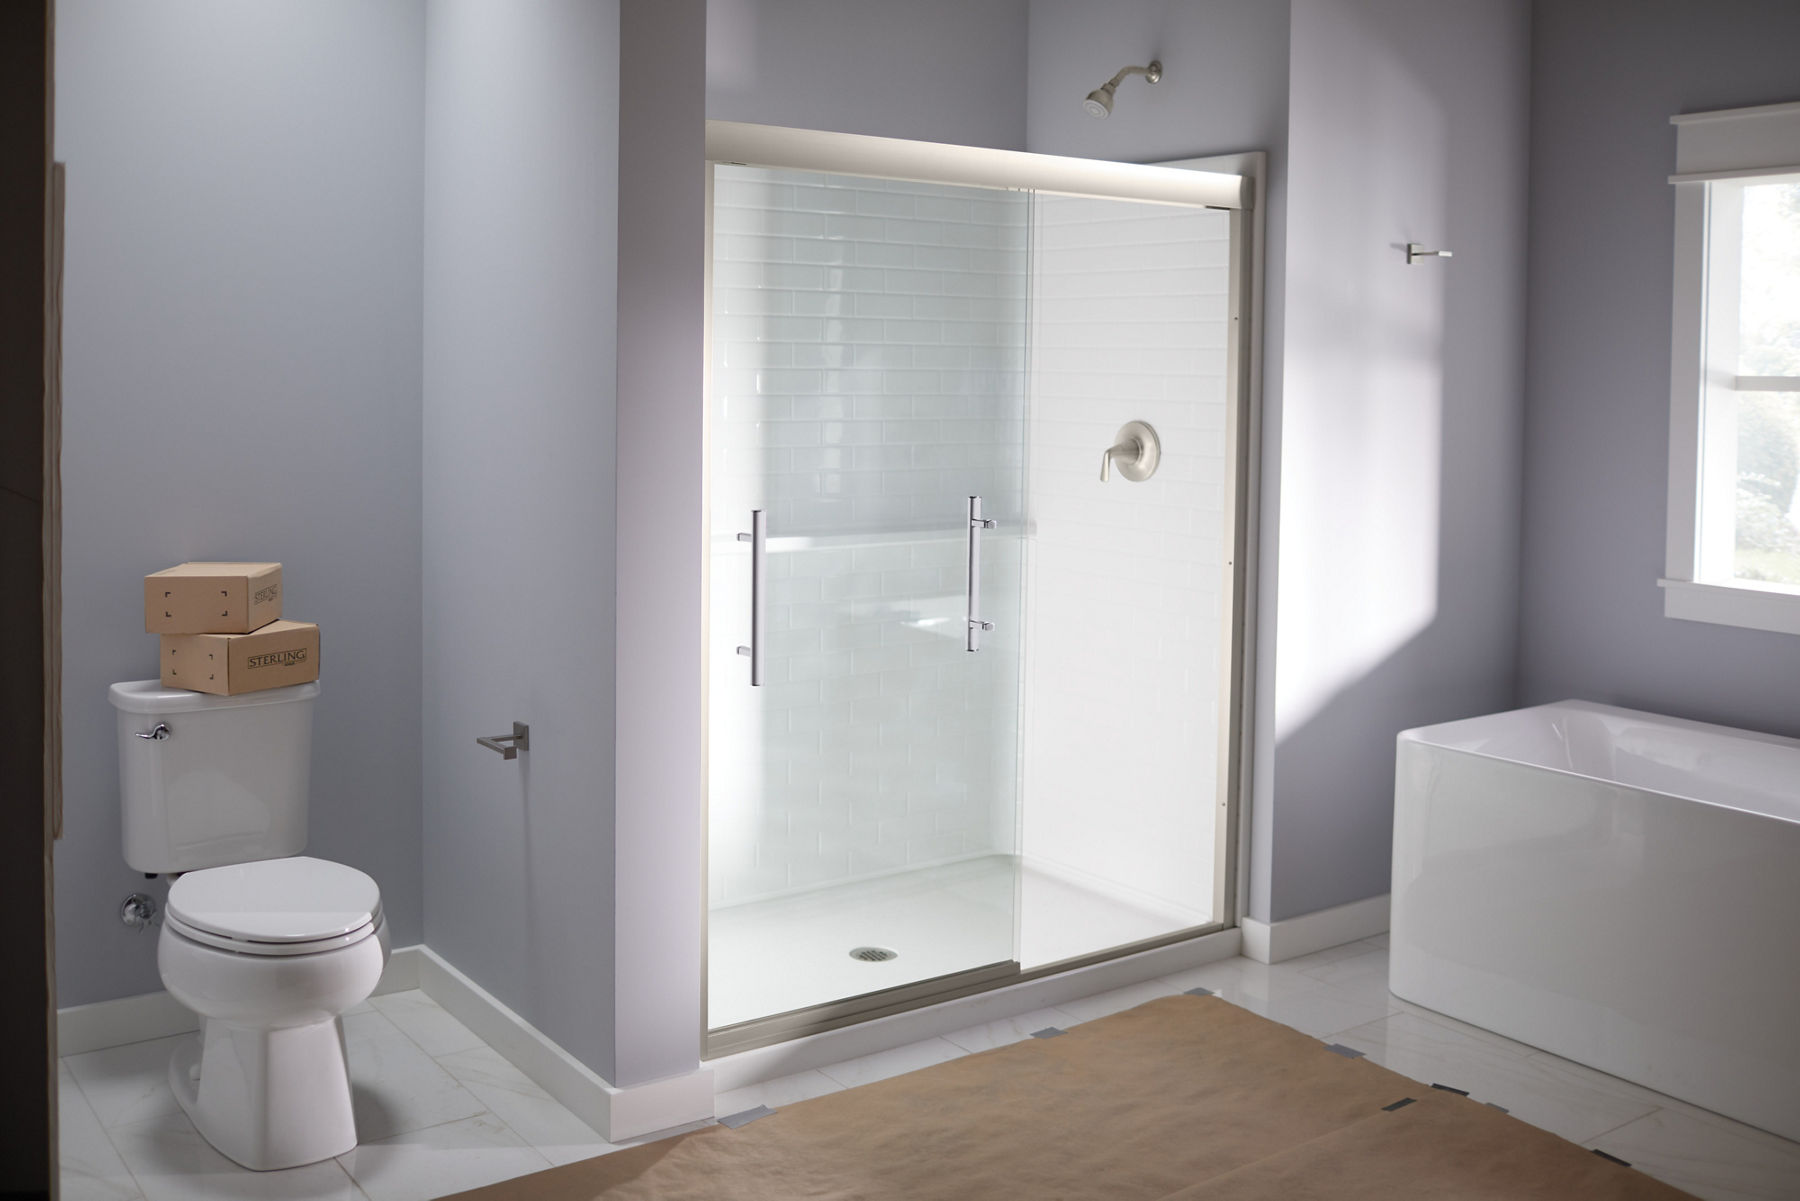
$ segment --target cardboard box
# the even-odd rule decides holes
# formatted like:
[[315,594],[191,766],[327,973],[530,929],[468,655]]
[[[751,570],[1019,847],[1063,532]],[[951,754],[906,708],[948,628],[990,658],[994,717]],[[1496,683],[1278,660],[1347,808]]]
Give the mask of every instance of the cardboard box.
[[145,632],[164,634],[243,633],[254,631],[280,618],[282,610],[281,564],[277,563],[190,562],[145,576]]
[[319,631],[316,624],[278,620],[248,634],[166,634],[161,636],[161,681],[165,686],[221,695],[232,695],[314,681],[319,675]]

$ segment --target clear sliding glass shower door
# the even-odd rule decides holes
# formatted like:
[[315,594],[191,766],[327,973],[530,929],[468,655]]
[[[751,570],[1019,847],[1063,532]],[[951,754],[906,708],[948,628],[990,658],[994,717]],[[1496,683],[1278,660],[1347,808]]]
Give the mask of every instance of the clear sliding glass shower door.
[[720,165],[714,168],[711,275],[708,723],[709,834],[708,1027],[718,1030],[913,985],[931,988],[1016,973],[1017,890],[1029,196],[1024,193]]
[[[1146,168],[739,125],[712,156],[708,437],[708,1054],[715,1055],[1193,937],[1233,921],[1233,801],[1242,790],[1251,396],[1246,380],[1252,239],[1243,176]],[[755,160],[982,182],[975,186],[732,165],[732,148]]]

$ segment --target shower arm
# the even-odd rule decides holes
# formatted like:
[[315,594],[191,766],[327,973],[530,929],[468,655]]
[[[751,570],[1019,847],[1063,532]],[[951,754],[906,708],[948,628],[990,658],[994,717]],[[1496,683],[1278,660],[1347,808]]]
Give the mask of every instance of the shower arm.
[[1152,84],[1159,82],[1161,75],[1161,66],[1160,61],[1153,60],[1148,66],[1127,66],[1114,75],[1102,90],[1112,91],[1126,78],[1133,75],[1142,75]]

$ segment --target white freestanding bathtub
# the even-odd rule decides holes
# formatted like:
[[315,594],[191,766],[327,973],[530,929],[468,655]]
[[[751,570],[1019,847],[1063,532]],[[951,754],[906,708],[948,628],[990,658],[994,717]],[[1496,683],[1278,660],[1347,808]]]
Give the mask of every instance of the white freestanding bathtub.
[[1401,998],[1776,1133],[1800,1140],[1800,741],[1580,702],[1570,701],[1406,731],[1398,737],[1391,928],[1390,989]]

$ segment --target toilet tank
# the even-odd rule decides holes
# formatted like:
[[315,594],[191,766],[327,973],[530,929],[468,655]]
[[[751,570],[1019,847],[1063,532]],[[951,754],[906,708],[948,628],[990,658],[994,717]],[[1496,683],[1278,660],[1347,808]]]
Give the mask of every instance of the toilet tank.
[[169,873],[299,854],[306,845],[312,713],[319,687],[316,682],[231,696],[217,696],[164,687],[158,680],[113,683],[108,696],[116,711],[124,859],[132,868],[148,873]]

